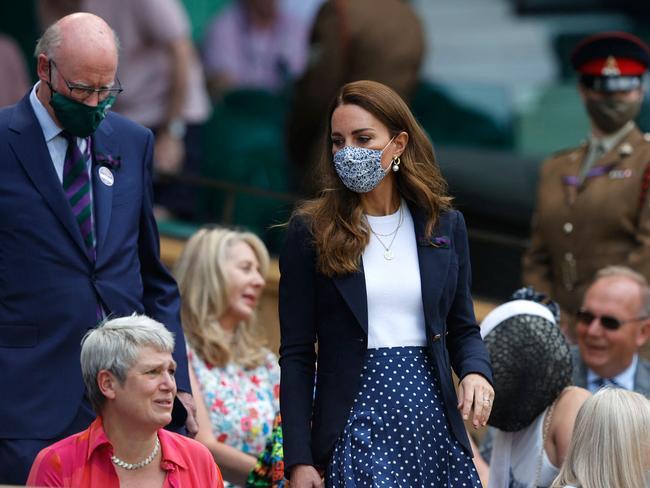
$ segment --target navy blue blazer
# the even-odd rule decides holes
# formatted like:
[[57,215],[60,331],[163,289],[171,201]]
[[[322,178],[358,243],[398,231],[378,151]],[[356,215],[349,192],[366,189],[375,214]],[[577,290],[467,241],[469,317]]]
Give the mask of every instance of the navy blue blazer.
[[159,260],[159,239],[152,211],[152,163],[153,137],[150,131],[116,114],[109,113],[93,136],[94,157],[100,154],[121,158],[121,166],[113,169],[114,185],[108,186],[98,178],[99,161],[93,160],[92,181],[97,255],[95,264],[86,256],[81,234],[51,160],[42,131],[27,95],[16,105],[0,111],[0,389],[3,399],[0,403],[0,438],[53,439],[70,424],[78,410],[84,391],[79,362],[81,337],[95,324],[98,300],[107,312],[115,316],[144,312],[166,325],[176,335],[175,359],[178,363],[177,383],[180,390],[190,391],[184,340],[180,323],[178,291],[175,282]]
[[[280,258],[279,308],[281,331],[280,363],[281,369],[281,384],[280,395],[284,442],[284,459],[287,470],[298,463],[326,467],[336,440],[342,432],[358,389],[367,343],[368,320],[366,291],[363,267],[356,273],[330,279],[316,270],[316,255],[310,231],[300,218],[294,218],[290,223],[284,248]],[[457,399],[452,378],[452,367],[460,379],[470,373],[479,373],[492,382],[491,366],[474,315],[470,291],[470,267],[466,229],[462,215],[457,211],[443,212],[432,235],[424,235],[425,219],[414,209],[410,208],[414,219],[428,347],[437,367],[443,398],[453,434],[466,449],[471,452],[462,418],[457,409]],[[314,397],[314,381],[317,358],[319,363]],[[318,342],[318,355],[314,349]]]

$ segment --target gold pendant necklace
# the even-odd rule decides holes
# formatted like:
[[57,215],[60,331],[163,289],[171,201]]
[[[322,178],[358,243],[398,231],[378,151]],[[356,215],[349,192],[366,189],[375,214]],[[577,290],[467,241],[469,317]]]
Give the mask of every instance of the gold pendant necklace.
[[[398,232],[403,222],[404,217],[403,212],[403,207],[404,206],[400,205],[399,213],[400,211],[399,220],[397,226],[394,231],[388,234],[380,234],[374,231],[372,227],[369,223],[370,230],[384,249],[383,258],[388,261],[394,259],[394,254],[391,248],[394,242]],[[387,237],[392,236],[390,243],[387,245],[383,242],[380,236]]]

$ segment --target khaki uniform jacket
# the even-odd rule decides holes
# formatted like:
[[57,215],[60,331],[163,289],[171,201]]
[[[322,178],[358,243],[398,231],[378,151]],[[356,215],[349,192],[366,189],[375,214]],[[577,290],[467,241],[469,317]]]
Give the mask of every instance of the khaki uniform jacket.
[[587,144],[557,154],[542,164],[538,188],[536,212],[533,218],[531,243],[523,258],[523,283],[550,295],[571,316],[578,310],[587,287],[600,269],[608,265],[627,265],[650,279],[650,198],[639,201],[645,168],[650,162],[650,134],[642,134],[636,127],[597,162],[593,168],[602,168],[603,175],[587,178],[580,186],[572,186],[563,181],[564,176],[578,176],[587,151]]

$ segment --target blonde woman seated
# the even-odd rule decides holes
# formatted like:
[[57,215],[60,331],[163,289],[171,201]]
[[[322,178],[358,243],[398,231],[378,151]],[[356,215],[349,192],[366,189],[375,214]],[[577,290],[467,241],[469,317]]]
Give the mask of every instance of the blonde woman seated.
[[650,486],[650,400],[638,393],[622,389],[605,388],[599,391],[584,403],[577,416],[572,438],[566,459],[558,476],[552,484],[552,488],[645,488]]
[[174,376],[176,365],[172,357],[174,342],[172,335],[162,324],[144,316],[135,315],[111,320],[88,332],[83,340],[81,351],[81,368],[89,399],[98,416],[86,430],[66,438],[42,450],[35,459],[27,482],[28,486],[47,486],[80,488],[136,486],[142,488],[157,487],[224,487],[221,475],[208,450],[198,442],[163,429],[170,421],[176,386]]
[[274,418],[279,408],[279,369],[276,356],[266,348],[263,334],[254,325],[254,317],[259,298],[265,285],[265,277],[269,262],[268,252],[260,239],[251,233],[219,228],[203,228],[189,239],[177,265],[176,274],[182,299],[181,317],[187,341],[192,387],[196,399],[199,432],[196,438],[208,447],[223,471],[225,479],[237,485],[244,485],[247,478],[272,431]]

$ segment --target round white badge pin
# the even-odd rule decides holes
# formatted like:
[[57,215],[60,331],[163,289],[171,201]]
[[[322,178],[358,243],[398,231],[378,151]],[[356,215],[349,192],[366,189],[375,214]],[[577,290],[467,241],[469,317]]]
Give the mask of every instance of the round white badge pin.
[[109,186],[109,187],[113,185],[114,181],[114,177],[110,169],[104,166],[103,166],[99,168],[99,175],[100,179],[105,185]]

